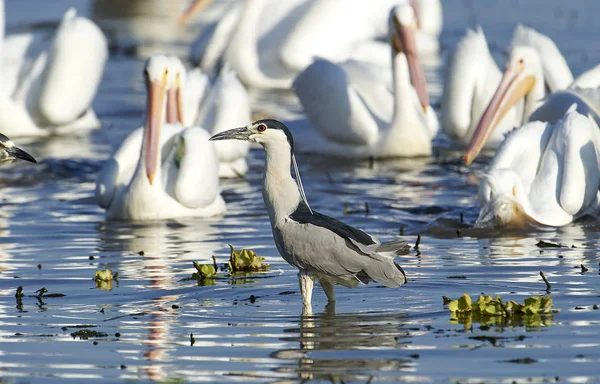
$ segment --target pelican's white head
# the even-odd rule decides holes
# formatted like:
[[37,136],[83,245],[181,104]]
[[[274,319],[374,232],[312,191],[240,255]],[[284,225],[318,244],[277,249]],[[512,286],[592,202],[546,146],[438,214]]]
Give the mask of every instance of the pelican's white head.
[[495,93],[482,116],[479,122],[468,146],[465,156],[465,161],[468,165],[475,159],[498,124],[510,109],[523,98],[527,97],[536,86],[543,86],[543,78],[541,62],[539,55],[536,50],[530,47],[518,46],[513,48],[509,56],[502,79]]
[[417,22],[413,8],[408,3],[404,3],[393,8],[390,13],[389,22],[389,31],[390,41],[392,48],[392,59],[393,65],[397,55],[401,54],[405,55],[409,70],[411,82],[417,93],[420,102],[425,112],[429,105],[429,98],[427,90],[424,72],[419,57],[415,34],[417,27]]
[[527,213],[528,207],[528,198],[520,178],[517,173],[510,169],[497,169],[488,173],[482,180],[479,189],[478,198],[481,209],[477,220],[475,226],[483,228],[504,228],[523,229],[540,225]]

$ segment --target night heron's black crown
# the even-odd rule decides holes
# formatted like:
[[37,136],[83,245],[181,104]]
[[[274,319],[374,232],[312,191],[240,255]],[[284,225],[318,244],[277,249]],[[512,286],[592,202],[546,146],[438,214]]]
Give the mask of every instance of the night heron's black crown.
[[292,134],[285,124],[277,120],[273,119],[264,119],[256,121],[252,124],[254,125],[261,124],[261,123],[266,125],[269,129],[276,129],[280,130],[284,132],[290,145],[292,152],[294,149],[294,142]]

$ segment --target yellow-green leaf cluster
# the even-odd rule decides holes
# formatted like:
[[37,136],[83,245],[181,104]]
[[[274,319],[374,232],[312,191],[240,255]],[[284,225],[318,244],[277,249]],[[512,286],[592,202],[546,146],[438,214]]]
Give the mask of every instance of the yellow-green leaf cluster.
[[229,265],[231,272],[255,272],[268,270],[271,266],[268,264],[263,262],[264,257],[258,257],[253,250],[249,250],[243,249],[239,251],[235,251],[234,247],[230,243],[229,246],[231,250],[230,256]]
[[199,279],[206,279],[215,278],[217,273],[217,272],[214,265],[212,264],[201,264],[198,262],[193,262],[193,264],[197,271],[197,274],[196,274]]
[[118,272],[113,275],[112,271],[109,268],[104,270],[100,270],[96,271],[94,279],[96,283],[96,287],[102,289],[107,290],[111,290],[113,285],[113,280],[118,276]]
[[451,300],[448,304],[448,308],[451,312],[451,323],[459,323],[471,326],[471,322],[479,322],[483,324],[496,324],[500,325],[524,322],[526,326],[537,326],[542,325],[542,315],[552,315],[552,300],[551,296],[533,296],[525,299],[523,304],[513,301],[503,302],[499,295],[494,298],[490,296],[480,296],[474,303],[466,292],[462,297],[456,300]]

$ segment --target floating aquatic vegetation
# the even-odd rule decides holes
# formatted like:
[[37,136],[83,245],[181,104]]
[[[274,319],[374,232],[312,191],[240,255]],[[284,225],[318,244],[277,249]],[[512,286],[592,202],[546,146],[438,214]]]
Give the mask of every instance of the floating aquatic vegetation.
[[193,264],[197,271],[197,273],[194,273],[192,276],[199,279],[213,279],[216,277],[217,273],[217,269],[215,265],[213,264],[201,264],[198,262],[193,262]]
[[231,250],[229,262],[223,265],[220,269],[214,255],[212,264],[202,264],[198,262],[192,262],[197,272],[192,274],[191,279],[198,280],[199,285],[214,285],[217,279],[225,277],[219,275],[219,271],[227,271],[227,276],[232,278],[231,284],[237,283],[241,280],[236,279],[237,273],[248,273],[266,271],[270,270],[270,265],[263,262],[264,257],[260,257],[252,250],[243,249],[237,252],[230,243],[229,246]]
[[234,247],[230,244],[228,244],[231,250],[229,263],[229,267],[231,272],[253,272],[264,271],[269,270],[270,266],[269,264],[263,262],[264,257],[260,257],[256,255],[255,251],[243,249],[239,251],[235,251]]
[[71,333],[71,335],[73,339],[78,338],[81,340],[87,340],[90,338],[101,338],[109,336],[107,335],[109,334],[88,329],[83,329],[78,331]]
[[543,240],[539,240],[537,244],[536,242],[536,246],[540,248],[561,248],[564,247],[560,244],[549,242],[547,242]]
[[118,279],[118,272],[114,273],[109,268],[104,270],[100,270],[96,271],[95,276],[93,279],[96,283],[96,287],[100,289],[107,290],[112,290],[113,285],[113,281]]
[[48,294],[49,290],[44,287],[42,287],[42,288],[34,292],[39,294],[36,297],[40,299],[43,297],[46,298],[50,298],[63,297],[67,295],[60,293],[52,293]]
[[523,304],[512,301],[505,302],[497,295],[495,299],[490,296],[480,296],[474,303],[469,295],[466,292],[462,297],[456,300],[449,300],[444,297],[444,303],[447,304],[450,311],[450,322],[454,324],[463,324],[467,327],[470,327],[472,322],[480,323],[483,325],[517,325],[534,326],[549,325],[552,317],[552,300],[551,296],[534,296],[526,298]]

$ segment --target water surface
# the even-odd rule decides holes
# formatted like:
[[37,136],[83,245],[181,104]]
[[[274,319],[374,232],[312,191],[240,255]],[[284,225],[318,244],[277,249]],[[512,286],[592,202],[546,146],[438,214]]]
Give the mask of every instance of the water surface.
[[[598,222],[588,220],[560,229],[528,233],[473,232],[466,229],[477,217],[476,193],[486,157],[470,170],[460,165],[457,153],[444,151],[432,159],[348,163],[297,155],[311,206],[388,241],[401,234],[412,245],[421,234],[420,248],[398,259],[409,277],[409,283],[396,291],[371,284],[354,290],[338,287],[336,308],[327,308],[324,292],[314,289],[314,316],[302,317],[296,271],[280,258],[274,246],[260,191],[263,150],[253,149],[246,179],[222,182],[228,215],[210,220],[190,219],[148,223],[105,222],[103,211],[92,201],[95,175],[103,162],[131,130],[142,123],[145,98],[142,74],[144,56],[156,50],[183,54],[204,23],[181,29],[171,25],[184,5],[181,1],[128,1],[124,11],[122,1],[60,0],[9,0],[6,5],[8,31],[51,28],[70,4],[99,21],[111,39],[111,57],[94,107],[105,126],[87,137],[18,141],[41,161],[39,165],[18,164],[1,170],[2,198],[0,226],[0,376],[7,382],[159,381],[256,382],[521,382],[600,382],[600,312],[592,307],[600,302]],[[600,61],[600,24],[593,22],[600,9],[596,1],[525,0],[495,1],[444,0],[445,20],[441,56],[429,64],[427,74],[434,104],[439,106],[443,61],[466,29],[482,24],[498,62],[517,22],[521,21],[553,37],[576,75]],[[457,298],[465,291],[475,297],[482,293],[522,301],[526,296],[547,294],[540,270],[548,277],[557,313],[533,327],[520,323],[509,326],[452,324],[441,296]],[[254,249],[272,265],[268,272],[233,278],[224,276],[205,286],[187,278],[195,271],[191,262],[227,261],[230,245]],[[92,279],[96,271],[107,267],[120,275],[110,288],[98,288]],[[268,110],[282,95],[260,95],[256,111]],[[70,334],[86,327],[106,335],[81,341]],[[37,298],[35,291],[41,288],[67,296]],[[539,239],[560,244],[561,248],[539,248]],[[14,296],[17,286],[24,286],[25,297],[17,301]],[[299,109],[285,94],[285,109]],[[440,148],[449,146],[444,138],[437,139]],[[206,21],[218,13],[209,10]]]

